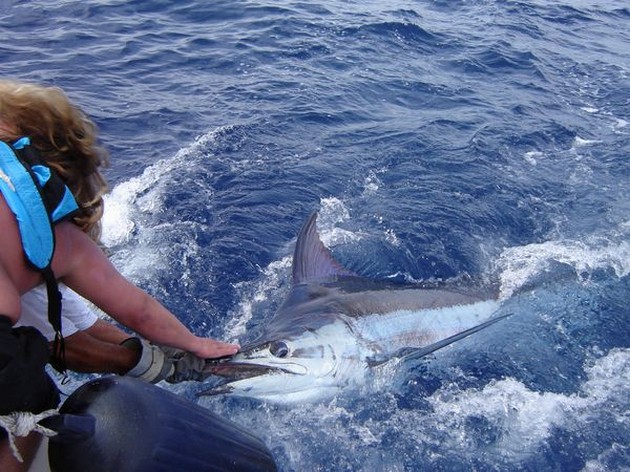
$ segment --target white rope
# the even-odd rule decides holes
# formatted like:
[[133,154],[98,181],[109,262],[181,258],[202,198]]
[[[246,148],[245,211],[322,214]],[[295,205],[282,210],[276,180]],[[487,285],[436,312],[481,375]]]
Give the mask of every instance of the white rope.
[[24,461],[15,444],[15,436],[24,437],[33,431],[38,432],[46,436],[56,436],[56,432],[42,426],[38,422],[51,416],[58,414],[58,409],[49,409],[38,414],[34,414],[30,412],[14,412],[7,415],[0,415],[0,427],[7,431],[9,439],[10,446],[15,458],[20,462]]

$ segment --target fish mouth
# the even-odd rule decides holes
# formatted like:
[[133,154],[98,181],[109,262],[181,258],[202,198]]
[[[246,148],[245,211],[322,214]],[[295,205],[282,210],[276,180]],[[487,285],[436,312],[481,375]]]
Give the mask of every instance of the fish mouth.
[[309,371],[306,367],[296,363],[290,362],[285,362],[276,364],[269,363],[267,359],[258,357],[253,352],[241,351],[235,357],[212,360],[206,360],[206,364],[204,369],[204,373],[215,376],[222,377],[223,381],[209,389],[204,390],[196,394],[198,396],[228,394],[233,390],[232,384],[242,380],[264,376],[286,374],[300,376],[306,375]]
[[273,341],[256,341],[243,346],[240,351],[233,356],[206,360],[204,372],[213,375],[227,378],[232,381],[245,379],[270,374],[285,373],[296,375],[304,375],[308,374],[308,368],[298,362],[287,357],[278,357],[271,353],[272,349]]
[[265,364],[239,361],[224,360],[215,362],[211,361],[207,361],[203,372],[213,375],[226,378],[230,381],[237,381],[268,374],[281,373],[287,373],[296,375],[300,375],[299,373],[283,367]]

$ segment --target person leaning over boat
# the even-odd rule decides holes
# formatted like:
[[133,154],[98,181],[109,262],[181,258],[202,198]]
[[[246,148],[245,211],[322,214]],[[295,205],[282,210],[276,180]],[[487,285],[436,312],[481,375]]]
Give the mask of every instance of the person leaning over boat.
[[[194,335],[162,304],[122,276],[111,263],[97,243],[103,207],[102,198],[106,185],[99,168],[106,164],[107,154],[96,142],[96,126],[60,89],[8,80],[0,80],[0,146],[9,164],[0,169],[0,293],[0,415],[21,411],[39,412],[57,406],[59,399],[56,387],[46,372],[45,365],[51,356],[46,338],[33,327],[13,327],[21,315],[21,296],[45,281],[49,297],[48,316],[56,333],[52,361],[63,366],[64,362],[60,315],[61,308],[55,285],[57,279],[125,326],[154,343],[180,349],[203,359],[236,354],[238,346]],[[16,444],[24,459],[21,463],[13,456],[8,439],[0,439],[0,468],[3,472],[27,470],[40,438],[38,433],[31,433],[26,438],[16,438]],[[63,183],[42,202],[35,202],[29,185],[37,187],[44,196],[43,188],[59,180]],[[17,155],[28,151],[38,164],[21,168]],[[44,207],[48,213],[47,228],[39,210]],[[53,240],[48,260],[40,257]],[[33,181],[29,184],[21,179],[25,175]]]
[[[88,373],[110,373],[130,376],[154,383],[164,380],[170,383],[178,383],[184,381],[203,381],[210,375],[203,371],[205,360],[182,350],[152,344],[136,336],[132,336],[109,321],[99,318],[82,297],[62,284],[59,287],[62,294],[62,332],[65,342],[65,364],[67,369],[77,372]],[[21,296],[21,316],[14,327],[27,326],[36,328],[52,344],[55,334],[49,322],[40,315],[46,311],[47,297],[45,287],[41,285]]]

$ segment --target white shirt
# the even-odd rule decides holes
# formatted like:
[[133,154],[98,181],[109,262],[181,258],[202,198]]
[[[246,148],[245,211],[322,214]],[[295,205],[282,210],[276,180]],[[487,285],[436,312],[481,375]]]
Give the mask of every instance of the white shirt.
[[[79,331],[82,331],[92,326],[98,318],[96,314],[89,307],[86,300],[64,285],[60,284],[59,288],[62,295],[62,334],[65,338]],[[55,334],[53,329],[48,320],[48,301],[45,283],[28,292],[21,297],[22,310],[20,319],[15,326],[31,326],[37,329],[51,342],[54,338]]]

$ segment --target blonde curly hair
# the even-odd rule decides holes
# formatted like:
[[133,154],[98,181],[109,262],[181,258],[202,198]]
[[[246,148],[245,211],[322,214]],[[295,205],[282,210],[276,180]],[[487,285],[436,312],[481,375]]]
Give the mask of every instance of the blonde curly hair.
[[74,216],[73,221],[96,242],[100,240],[101,225],[100,221],[103,213],[103,196],[107,190],[107,184],[99,169],[108,165],[108,153],[97,141],[97,127],[78,106],[74,105],[60,88],[31,84],[13,80],[0,79],[0,139],[10,142],[27,135],[51,168],[55,170],[72,192],[81,210]]

